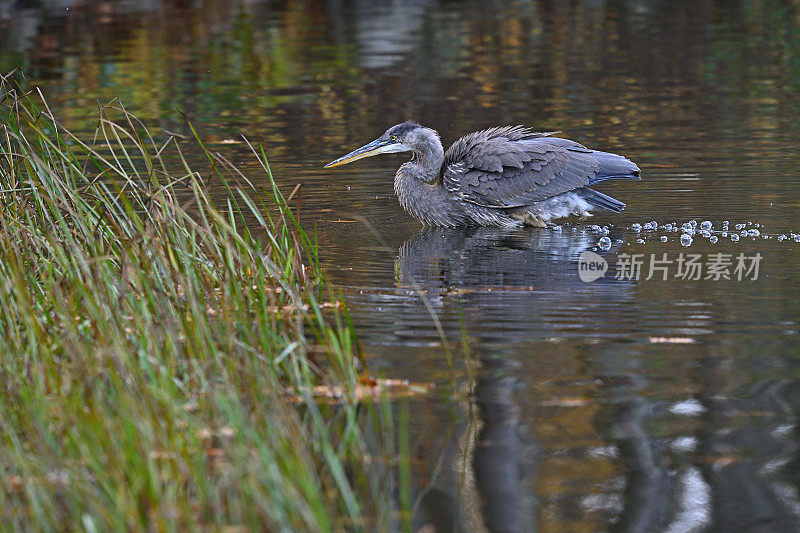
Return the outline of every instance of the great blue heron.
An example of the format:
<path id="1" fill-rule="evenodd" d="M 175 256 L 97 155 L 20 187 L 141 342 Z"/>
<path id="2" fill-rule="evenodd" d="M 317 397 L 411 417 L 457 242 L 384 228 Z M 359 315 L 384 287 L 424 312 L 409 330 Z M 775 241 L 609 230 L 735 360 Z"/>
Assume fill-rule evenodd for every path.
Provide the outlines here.
<path id="1" fill-rule="evenodd" d="M 609 179 L 639 179 L 640 170 L 636 164 L 621 155 L 589 149 L 573 141 L 552 136 L 552 133 L 537 133 L 521 126 L 497 127 L 469 134 L 459 139 L 445 153 L 437 131 L 408 120 L 392 127 L 375 140 L 327 164 L 326 168 L 340 165 L 377 154 L 410 151 L 414 153 L 412 159 L 401 166 L 395 176 L 394 187 L 402 207 L 425 225 L 451 227 L 467 225 L 492 226 L 518 226 L 523 224 L 544 227 L 552 220 L 573 214 L 587 216 L 595 207 L 620 212 L 626 204 L 587 187 Z"/>

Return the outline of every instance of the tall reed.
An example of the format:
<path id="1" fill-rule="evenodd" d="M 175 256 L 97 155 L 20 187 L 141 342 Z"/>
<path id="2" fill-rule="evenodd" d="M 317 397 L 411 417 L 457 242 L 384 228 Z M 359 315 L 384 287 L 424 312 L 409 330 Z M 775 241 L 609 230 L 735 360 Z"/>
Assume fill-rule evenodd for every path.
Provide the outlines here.
<path id="1" fill-rule="evenodd" d="M 389 438 L 366 446 L 365 425 L 391 426 L 387 410 L 357 403 L 361 363 L 354 334 L 345 313 L 319 300 L 323 292 L 313 238 L 303 231 L 274 181 L 260 146 L 250 146 L 273 192 L 264 198 L 250 190 L 245 175 L 199 140 L 164 134 L 155 136 L 117 101 L 101 108 L 95 139 L 80 139 L 58 123 L 39 92 L 24 92 L 9 75 L 0 80 L 0 429 L 0 522 L 12 528 L 111 530 L 176 530 L 238 526 L 285 531 L 394 528 L 391 470 L 382 466 L 393 452 Z M 320 384 L 343 392 L 337 405 L 316 404 L 309 391 Z M 204 155 L 210 163 L 197 171 L 184 156 L 190 150 Z M 227 189 L 224 201 L 215 203 L 207 191 L 212 183 Z"/>

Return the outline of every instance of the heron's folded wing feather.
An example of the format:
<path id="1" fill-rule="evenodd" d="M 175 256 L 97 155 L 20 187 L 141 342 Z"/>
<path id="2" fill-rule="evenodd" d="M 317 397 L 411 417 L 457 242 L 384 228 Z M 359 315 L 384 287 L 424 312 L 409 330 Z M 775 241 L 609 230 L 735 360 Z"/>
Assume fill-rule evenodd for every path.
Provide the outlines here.
<path id="1" fill-rule="evenodd" d="M 518 127 L 492 129 L 474 133 L 459 139 L 445 154 L 442 179 L 447 190 L 464 201 L 491 208 L 508 208 L 525 206 L 588 185 L 590 180 L 598 171 L 598 163 L 591 155 L 592 151 L 573 141 L 536 134 Z"/>

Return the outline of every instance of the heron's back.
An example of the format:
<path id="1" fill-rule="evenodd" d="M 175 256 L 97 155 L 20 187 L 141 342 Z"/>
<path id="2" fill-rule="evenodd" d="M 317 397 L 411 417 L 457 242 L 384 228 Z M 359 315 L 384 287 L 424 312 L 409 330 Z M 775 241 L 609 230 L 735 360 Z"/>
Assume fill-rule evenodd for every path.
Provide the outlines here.
<path id="1" fill-rule="evenodd" d="M 442 172 L 442 184 L 457 200 L 491 208 L 506 209 L 528 206 L 608 179 L 639 179 L 639 167 L 621 155 L 592 150 L 574 141 L 553 136 L 549 133 L 536 133 L 518 126 L 487 129 L 467 135 L 455 142 L 445 154 Z"/>

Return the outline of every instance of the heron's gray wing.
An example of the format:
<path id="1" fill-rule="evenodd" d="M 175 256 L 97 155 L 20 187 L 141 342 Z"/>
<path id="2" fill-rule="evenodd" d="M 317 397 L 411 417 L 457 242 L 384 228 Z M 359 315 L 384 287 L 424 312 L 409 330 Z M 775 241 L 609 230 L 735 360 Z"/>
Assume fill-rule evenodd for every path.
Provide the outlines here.
<path id="1" fill-rule="evenodd" d="M 506 127 L 476 132 L 460 139 L 446 152 L 442 176 L 443 184 L 449 192 L 467 202 L 494 208 L 508 208 L 525 206 L 589 184 L 589 180 L 598 172 L 598 161 L 590 155 L 594 152 L 575 142 L 532 132 L 520 127 Z"/>

